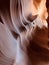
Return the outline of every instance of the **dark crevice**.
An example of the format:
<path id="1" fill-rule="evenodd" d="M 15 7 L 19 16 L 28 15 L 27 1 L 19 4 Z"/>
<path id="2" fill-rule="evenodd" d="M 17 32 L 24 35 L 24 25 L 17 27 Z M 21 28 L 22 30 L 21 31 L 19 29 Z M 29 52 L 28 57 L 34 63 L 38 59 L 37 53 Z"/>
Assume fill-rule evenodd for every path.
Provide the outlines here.
<path id="1" fill-rule="evenodd" d="M 1 18 L 0 16 L 0 21 L 3 25 L 4 24 Z"/>
<path id="2" fill-rule="evenodd" d="M 37 15 L 34 16 L 30 14 L 27 18 L 30 22 L 33 22 L 37 17 Z"/>
<path id="3" fill-rule="evenodd" d="M 26 28 L 25 27 L 21 25 L 19 28 L 20 32 L 26 31 Z"/>
<path id="4" fill-rule="evenodd" d="M 12 34 L 15 39 L 17 39 L 19 35 L 19 34 L 13 31 L 12 30 Z"/>
<path id="5" fill-rule="evenodd" d="M 26 25 L 24 26 L 29 25 L 29 23 L 25 21 L 23 21 L 23 24 Z"/>

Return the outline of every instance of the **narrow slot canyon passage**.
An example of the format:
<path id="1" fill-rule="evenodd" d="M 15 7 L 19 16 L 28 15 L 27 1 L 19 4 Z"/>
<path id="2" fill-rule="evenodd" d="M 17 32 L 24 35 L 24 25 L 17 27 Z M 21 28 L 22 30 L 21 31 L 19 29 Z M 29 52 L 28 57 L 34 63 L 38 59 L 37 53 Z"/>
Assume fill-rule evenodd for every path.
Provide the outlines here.
<path id="1" fill-rule="evenodd" d="M 22 22 L 23 21 L 24 22 L 24 27 L 26 26 L 26 28 L 25 28 L 25 32 L 23 33 L 22 37 L 19 37 L 22 38 L 23 40 L 20 41 L 23 42 L 22 45 L 20 44 L 22 50 L 24 51 L 22 52 L 24 54 L 25 57 L 25 53 L 26 53 L 27 57 L 23 60 L 26 61 L 26 59 L 28 59 L 28 63 L 24 65 L 49 65 L 49 0 L 46 0 L 46 7 L 47 7 L 47 11 L 48 11 L 48 18 L 47 18 L 48 28 L 43 27 L 42 29 L 40 28 L 39 27 L 41 27 L 39 26 L 39 27 L 37 26 L 36 31 L 35 31 L 35 35 L 31 35 L 31 38 L 29 37 L 29 34 L 28 37 L 26 38 L 25 36 L 26 36 L 26 29 L 29 28 L 30 25 L 29 25 L 29 23 L 32 23 L 32 21 L 34 21 L 39 16 L 35 15 L 35 16 L 33 16 L 31 15 L 31 16 L 28 16 L 28 20 L 27 17 L 25 18 L 23 14 L 22 19 L 20 17 L 18 19 L 20 18 Z M 16 62 L 16 54 L 14 55 L 14 53 L 16 53 L 18 50 L 17 51 L 13 49 L 17 49 L 17 48 L 15 48 L 17 45 L 16 45 L 16 41 L 20 35 L 22 34 L 21 32 L 24 30 L 24 28 L 21 27 L 21 26 L 19 26 L 19 29 L 21 29 L 21 31 L 20 32 L 21 34 L 19 35 L 17 31 L 16 27 L 14 27 L 14 25 L 12 21 L 16 21 L 14 19 L 16 19 L 17 16 L 20 16 L 18 15 L 20 13 L 20 11 L 17 12 L 16 8 L 14 10 L 13 9 L 10 11 L 10 1 L 12 2 L 12 1 L 14 1 L 14 0 L 0 0 L 0 24 L 1 26 L 0 26 L 0 48 L 1 48 L 2 45 L 1 45 L 2 41 L 3 41 L 3 43 L 7 43 L 7 44 L 4 44 L 5 47 L 7 45 L 7 47 L 3 49 L 3 51 L 5 50 L 5 51 L 7 51 L 6 53 L 4 52 L 4 53 L 1 52 L 1 49 L 0 49 L 0 65 L 21 65 L 21 64 L 14 64 Z M 1 38 L 2 36 L 1 36 L 1 31 L 2 31 L 2 29 L 4 29 L 3 31 L 3 35 L 4 35 L 3 37 L 3 39 L 5 39 L 5 42 L 4 42 L 4 40 L 1 41 Z M 4 29 L 4 27 L 2 28 L 2 25 L 4 25 L 5 23 L 6 22 L 7 25 L 9 26 L 6 29 Z M 39 0 L 33 0 L 33 1 L 35 1 L 35 3 L 34 2 L 35 6 L 37 5 L 38 6 Z M 32 1 L 32 0 L 24 0 L 22 1 L 25 8 L 25 5 L 24 4 L 25 4 L 23 1 L 26 1 L 27 2 L 26 5 L 27 6 L 27 3 L 30 3 L 30 2 L 27 2 L 27 1 Z M 25 44 L 23 45 L 23 43 L 27 40 L 27 42 L 26 43 L 28 42 L 28 39 L 29 39 L 28 47 L 27 44 Z M 14 44 L 10 47 L 10 43 L 15 43 L 15 47 Z M 20 9 L 18 8 L 18 4 L 15 6 L 15 4 L 13 4 L 14 5 L 13 7 L 15 6 L 16 7 L 17 6 L 17 9 Z M 11 14 L 12 10 L 15 12 Z M 8 34 L 6 32 L 5 35 L 4 34 L 5 31 L 8 32 Z M 21 1 L 21 0 L 15 0 L 17 2 L 17 1 Z M 18 24 L 16 24 L 16 22 L 15 23 L 16 26 L 18 26 Z M 27 53 L 26 53 L 26 48 L 27 48 Z M 9 54 L 7 54 L 7 52 L 10 52 Z M 7 54 L 7 56 L 6 55 L 4 55 L 4 53 Z M 27 11 L 27 7 L 26 7 L 26 11 L 25 12 Z M 13 15 L 13 18 L 10 16 Z M 17 12 L 17 16 L 16 16 L 16 12 Z M 3 19 L 1 15 L 3 15 Z M 14 18 L 14 14 L 16 17 Z M 7 38 L 5 38 L 7 34 Z M 29 31 L 28 34 L 31 32 Z M 32 19 L 32 17 L 35 17 Z M 34 22 L 33 22 L 33 25 L 34 25 Z M 33 26 L 33 29 L 34 29 L 34 26 Z M 24 38 L 23 38 L 23 35 L 24 35 Z M 7 38 L 10 40 L 7 40 Z M 9 44 L 7 42 L 9 41 Z M 10 53 L 13 55 L 10 55 Z M 36 3 L 36 1 L 38 2 Z M 28 5 L 31 8 L 29 5 L 29 4 Z M 28 10 L 30 9 L 28 8 Z M 21 14 L 23 13 L 21 12 Z M 30 22 L 28 23 L 28 21 Z M 6 29 L 8 29 L 7 31 Z M 32 36 L 34 37 L 32 38 Z M 27 46 L 25 47 L 25 45 Z M 10 50 L 8 51 L 8 49 Z M 14 53 L 12 51 L 14 51 Z M 21 53 L 19 55 L 21 55 Z M 10 56 L 8 57 L 8 55 Z M 29 11 L 26 14 L 27 14 Z M 5 22 L 2 22 L 5 21 Z M 10 37 L 9 34 L 10 34 Z M 18 41 L 19 42 L 20 40 Z M 20 5 L 20 3 L 19 4 Z M 19 7 L 21 7 L 19 6 Z M 22 8 L 21 9 L 22 10 Z M 1 14 L 1 13 L 3 13 Z M 6 16 L 4 17 L 4 16 Z M 17 22 L 17 23 L 19 23 Z M 20 24 L 20 25 L 22 25 Z M 10 33 L 10 32 L 12 32 Z M 29 38 L 27 39 L 27 38 Z M 6 49 L 7 48 L 7 50 Z M 11 58 L 11 57 L 13 57 Z M 13 59 L 13 58 L 15 58 Z M 45 0 L 44 1 L 45 1 Z M 14 3 L 14 2 L 13 2 Z M 37 7 L 38 8 L 38 7 Z M 25 9 L 24 9 L 25 10 Z M 16 10 L 16 11 L 15 10 Z M 36 11 L 35 12 L 36 12 Z M 30 14 L 29 14 L 30 15 Z M 23 20 L 24 19 L 24 20 Z M 19 20 L 18 20 L 19 21 Z M 27 21 L 27 22 L 26 21 Z M 25 22 L 26 22 L 26 23 Z M 22 24 L 23 24 L 23 23 Z M 6 25 L 5 25 L 6 26 Z M 20 28 L 21 27 L 21 28 Z M 2 29 L 1 29 L 2 28 Z M 8 28 L 9 28 L 9 29 Z M 31 30 L 31 29 L 30 29 Z M 32 34 L 32 33 L 31 33 Z M 5 37 L 4 37 L 5 36 Z M 25 38 L 26 38 L 26 39 Z M 25 40 L 24 40 L 25 39 Z M 24 41 L 23 40 L 24 40 Z M 8 47 L 9 46 L 9 47 Z M 23 58 L 22 58 L 23 59 Z M 20 59 L 21 60 L 21 59 Z M 22 63 L 23 63 L 23 62 Z M 22 65 L 23 65 L 23 64 Z"/>

